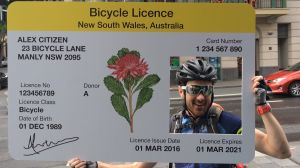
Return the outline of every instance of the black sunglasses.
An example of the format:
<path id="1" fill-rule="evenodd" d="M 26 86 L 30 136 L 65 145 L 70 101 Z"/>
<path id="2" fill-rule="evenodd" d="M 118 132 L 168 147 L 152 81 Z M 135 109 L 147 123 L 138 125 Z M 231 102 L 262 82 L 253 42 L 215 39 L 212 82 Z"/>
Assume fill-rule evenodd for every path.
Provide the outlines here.
<path id="1" fill-rule="evenodd" d="M 213 92 L 213 86 L 209 85 L 202 86 L 198 85 L 189 85 L 187 86 L 181 86 L 182 89 L 186 90 L 187 93 L 193 96 L 197 95 L 202 94 L 205 96 L 210 96 Z"/>

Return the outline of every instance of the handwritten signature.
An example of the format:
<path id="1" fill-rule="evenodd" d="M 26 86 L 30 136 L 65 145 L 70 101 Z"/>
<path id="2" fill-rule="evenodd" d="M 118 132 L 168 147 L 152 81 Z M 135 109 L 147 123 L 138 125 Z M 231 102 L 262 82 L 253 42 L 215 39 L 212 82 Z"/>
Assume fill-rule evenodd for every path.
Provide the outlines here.
<path id="1" fill-rule="evenodd" d="M 35 139 L 36 135 L 34 132 L 29 138 L 28 145 L 23 149 L 29 150 L 33 150 L 33 153 L 25 154 L 23 155 L 25 156 L 29 156 L 37 154 L 41 154 L 39 153 L 55 147 L 58 146 L 69 143 L 77 141 L 79 138 L 80 137 L 75 137 L 65 138 L 61 140 L 56 141 L 56 142 L 45 140 L 43 143 L 39 144 L 35 144 Z M 36 149 L 39 148 L 41 149 Z"/>

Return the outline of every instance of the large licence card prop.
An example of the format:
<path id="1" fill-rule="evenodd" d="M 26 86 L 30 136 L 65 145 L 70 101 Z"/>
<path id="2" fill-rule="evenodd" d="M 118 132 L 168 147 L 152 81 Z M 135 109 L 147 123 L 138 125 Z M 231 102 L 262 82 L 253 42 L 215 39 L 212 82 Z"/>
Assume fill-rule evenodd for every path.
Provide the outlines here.
<path id="1" fill-rule="evenodd" d="M 62 3 L 18 2 L 10 5 L 8 10 L 9 94 L 9 151 L 13 158 L 23 160 L 67 160 L 75 156 L 88 160 L 122 161 L 181 162 L 226 163 L 248 162 L 254 158 L 254 118 L 255 112 L 250 80 L 254 73 L 254 57 L 255 17 L 254 10 L 248 4 L 141 3 Z M 221 57 L 221 59 L 241 57 L 243 61 L 242 91 L 242 134 L 215 134 L 203 133 L 187 134 L 169 133 L 170 103 L 170 58 L 176 56 Z"/>

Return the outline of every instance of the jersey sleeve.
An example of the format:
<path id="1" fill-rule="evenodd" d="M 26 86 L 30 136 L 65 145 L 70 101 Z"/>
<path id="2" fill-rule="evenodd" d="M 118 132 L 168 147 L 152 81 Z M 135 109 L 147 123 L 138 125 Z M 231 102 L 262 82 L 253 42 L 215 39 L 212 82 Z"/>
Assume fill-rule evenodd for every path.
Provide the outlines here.
<path id="1" fill-rule="evenodd" d="M 225 128 L 226 133 L 231 134 L 236 134 L 237 132 L 241 127 L 241 119 L 233 114 L 229 112 L 224 112 L 226 111 L 222 112 L 219 118 L 219 123 L 224 130 Z"/>

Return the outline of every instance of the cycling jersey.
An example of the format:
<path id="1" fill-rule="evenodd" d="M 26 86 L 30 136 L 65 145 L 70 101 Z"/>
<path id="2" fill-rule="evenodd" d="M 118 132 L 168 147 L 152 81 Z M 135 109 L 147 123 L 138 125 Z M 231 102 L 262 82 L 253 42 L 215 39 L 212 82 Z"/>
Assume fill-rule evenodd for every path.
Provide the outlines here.
<path id="1" fill-rule="evenodd" d="M 223 111 L 211 110 L 209 114 L 201 118 L 195 120 L 195 119 L 189 116 L 184 112 L 180 112 L 172 116 L 170 122 L 170 132 L 174 133 L 208 133 L 231 134 L 236 134 L 241 127 L 241 122 L 240 118 L 235 116 L 231 113 Z M 197 163 L 175 163 L 175 168 L 231 168 L 235 167 L 235 164 L 213 164 L 207 163 L 209 164 Z"/>

